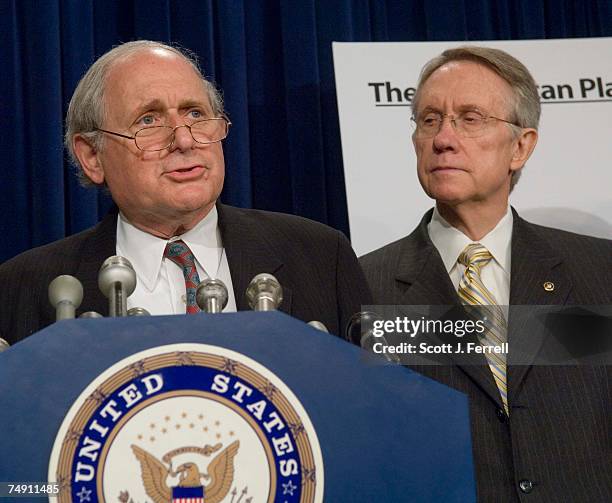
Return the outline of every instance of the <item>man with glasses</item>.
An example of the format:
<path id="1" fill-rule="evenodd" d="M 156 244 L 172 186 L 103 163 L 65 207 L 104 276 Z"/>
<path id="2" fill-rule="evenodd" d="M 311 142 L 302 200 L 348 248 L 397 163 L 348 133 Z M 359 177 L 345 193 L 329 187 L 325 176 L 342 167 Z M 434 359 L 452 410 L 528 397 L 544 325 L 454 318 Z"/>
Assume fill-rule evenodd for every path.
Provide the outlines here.
<path id="1" fill-rule="evenodd" d="M 5 286 L 0 321 L 0 334 L 12 344 L 54 321 L 54 311 L 47 298 L 48 283 L 59 274 L 74 274 L 84 285 L 84 299 L 80 310 L 107 314 L 107 301 L 97 287 L 97 273 L 107 256 L 122 255 L 132 263 L 137 275 L 137 288 L 128 300 L 128 307 L 141 307 L 153 314 L 198 313 L 194 288 L 208 276 L 222 280 L 228 288 L 228 311 L 249 309 L 245 293 L 250 280 L 259 273 L 274 273 L 283 288 L 283 300 L 279 308 L 304 321 L 319 320 L 337 335 L 369 296 L 365 280 L 349 243 L 342 234 L 326 226 L 299 217 L 230 207 L 219 203 L 225 171 L 222 143 L 232 125 L 224 113 L 222 101 L 214 86 L 203 77 L 193 57 L 173 47 L 150 41 L 137 41 L 119 45 L 98 59 L 82 78 L 72 98 L 67 113 L 65 143 L 84 184 L 108 188 L 118 209 L 92 229 L 21 255 L 0 267 L 0 279 Z"/>
<path id="2" fill-rule="evenodd" d="M 486 313 L 486 330 L 475 339 L 475 346 L 501 348 L 507 343 L 508 353 L 452 354 L 429 365 L 413 366 L 420 372 L 469 395 L 478 501 L 488 502 L 525 501 L 612 501 L 612 476 L 610 452 L 611 397 L 609 367 L 543 366 L 524 358 L 516 367 L 507 361 L 514 354 L 537 355 L 532 332 L 518 328 L 510 305 L 612 305 L 612 241 L 578 235 L 525 222 L 508 204 L 510 194 L 537 143 L 540 106 L 536 84 L 524 65 L 503 51 L 480 47 L 461 47 L 443 52 L 424 66 L 412 105 L 418 178 L 425 192 L 436 203 L 411 234 L 360 259 L 377 305 L 472 306 Z"/>

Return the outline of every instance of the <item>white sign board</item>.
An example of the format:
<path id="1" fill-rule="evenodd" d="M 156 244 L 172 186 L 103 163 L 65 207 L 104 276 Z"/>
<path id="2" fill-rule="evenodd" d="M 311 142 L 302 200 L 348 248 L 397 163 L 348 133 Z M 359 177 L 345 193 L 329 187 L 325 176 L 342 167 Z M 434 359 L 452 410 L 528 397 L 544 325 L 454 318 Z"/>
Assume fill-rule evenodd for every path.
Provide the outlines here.
<path id="1" fill-rule="evenodd" d="M 504 50 L 518 58 L 530 69 L 539 87 L 542 109 L 538 144 L 511 196 L 511 203 L 523 217 L 536 223 L 601 237 L 612 238 L 612 38 L 555 40 L 470 42 Z M 352 243 L 359 256 L 410 233 L 433 203 L 423 192 L 416 176 L 416 160 L 411 139 L 410 104 L 422 65 L 448 48 L 466 44 L 462 42 L 420 42 L 416 43 L 333 43 L 333 50 L 348 206 Z"/>

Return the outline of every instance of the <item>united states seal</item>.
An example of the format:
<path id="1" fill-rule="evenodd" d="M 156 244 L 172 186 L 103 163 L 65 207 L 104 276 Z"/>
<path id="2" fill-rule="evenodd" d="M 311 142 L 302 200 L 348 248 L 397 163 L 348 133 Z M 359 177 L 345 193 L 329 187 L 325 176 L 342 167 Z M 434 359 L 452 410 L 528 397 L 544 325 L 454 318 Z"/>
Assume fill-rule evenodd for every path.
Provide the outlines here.
<path id="1" fill-rule="evenodd" d="M 49 464 L 49 479 L 60 482 L 59 502 L 179 503 L 319 502 L 323 501 L 323 460 L 315 430 L 303 406 L 286 384 L 267 368 L 243 354 L 214 346 L 190 343 L 162 346 L 137 353 L 119 361 L 91 382 L 74 403 L 63 422 L 56 437 Z"/>

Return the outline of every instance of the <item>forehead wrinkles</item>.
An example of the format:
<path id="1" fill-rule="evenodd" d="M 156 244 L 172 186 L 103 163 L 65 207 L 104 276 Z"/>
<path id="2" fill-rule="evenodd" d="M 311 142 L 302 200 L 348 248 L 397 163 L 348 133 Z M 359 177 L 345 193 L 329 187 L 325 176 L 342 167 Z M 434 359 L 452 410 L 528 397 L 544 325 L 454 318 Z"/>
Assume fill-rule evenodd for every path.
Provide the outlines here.
<path id="1" fill-rule="evenodd" d="M 431 108 L 445 112 L 444 108 L 450 103 L 453 110 L 461 111 L 467 107 L 472 106 L 490 113 L 503 113 L 514 117 L 516 99 L 514 91 L 508 82 L 487 66 L 471 61 L 459 60 L 449 62 L 436 69 L 422 85 L 417 105 L 419 114 L 426 108 Z"/>
<path id="2" fill-rule="evenodd" d="M 111 105 L 108 100 L 109 88 L 113 87 L 114 91 L 119 94 L 120 99 L 127 96 L 134 100 L 133 106 L 134 110 L 123 110 L 119 107 L 114 107 L 124 114 L 133 112 L 137 108 L 148 102 L 157 102 L 159 108 L 163 101 L 159 96 L 159 92 L 147 96 L 140 95 L 132 96 L 133 85 L 144 85 L 139 79 L 142 72 L 153 72 L 154 76 L 159 75 L 159 81 L 152 80 L 151 84 L 160 90 L 159 86 L 178 91 L 178 81 L 176 87 L 169 81 L 164 79 L 168 74 L 176 75 L 176 79 L 185 83 L 184 75 L 190 75 L 202 96 L 176 96 L 180 102 L 200 102 L 208 108 L 212 106 L 209 102 L 209 97 L 204 82 L 189 62 L 174 53 L 161 49 L 148 49 L 123 56 L 112 62 L 105 75 L 102 97 L 102 112 L 104 121 L 108 120 L 111 110 Z M 175 65 L 174 71 L 168 72 L 167 65 Z"/>

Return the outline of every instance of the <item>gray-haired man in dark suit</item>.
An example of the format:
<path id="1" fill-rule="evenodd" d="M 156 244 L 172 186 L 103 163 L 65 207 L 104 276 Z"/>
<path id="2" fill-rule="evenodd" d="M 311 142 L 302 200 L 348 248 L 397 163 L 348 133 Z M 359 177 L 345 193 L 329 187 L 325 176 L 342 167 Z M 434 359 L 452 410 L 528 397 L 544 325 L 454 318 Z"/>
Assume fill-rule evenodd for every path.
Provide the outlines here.
<path id="1" fill-rule="evenodd" d="M 138 281 L 127 307 L 143 307 L 153 314 L 197 313 L 194 285 L 207 277 L 220 279 L 228 286 L 228 311 L 248 309 L 245 291 L 254 275 L 264 272 L 276 275 L 284 290 L 280 309 L 304 321 L 319 320 L 334 334 L 342 333 L 351 316 L 370 300 L 366 282 L 348 240 L 339 232 L 324 225 L 295 216 L 229 207 L 218 201 L 224 183 L 225 167 L 222 143 L 231 127 L 218 92 L 203 76 L 193 56 L 166 44 L 142 40 L 119 45 L 98 59 L 83 76 L 71 100 L 66 121 L 65 144 L 85 184 L 107 187 L 118 209 L 98 225 L 79 234 L 24 253 L 0 266 L 0 336 L 14 343 L 54 322 L 54 310 L 48 301 L 47 286 L 59 274 L 74 275 L 83 283 L 85 295 L 80 311 L 107 312 L 108 303 L 97 287 L 98 270 L 106 257 L 117 254 L 128 258 L 134 266 Z"/>
<path id="2" fill-rule="evenodd" d="M 531 333 L 513 326 L 512 305 L 612 305 L 612 242 L 527 223 L 508 204 L 509 195 L 536 144 L 540 107 L 536 85 L 526 66 L 501 50 L 478 47 L 464 47 L 445 51 L 424 67 L 413 103 L 414 135 L 418 175 L 422 188 L 436 203 L 413 233 L 360 259 L 376 303 L 392 305 L 488 305 L 500 320 L 489 332 L 494 343 L 508 342 L 510 356 L 514 347 L 533 359 L 539 349 L 530 339 Z M 549 366 L 524 364 L 513 367 L 506 357 L 496 359 L 480 355 L 480 365 L 468 365 L 450 355 L 448 365 L 417 366 L 417 370 L 468 395 L 479 502 L 534 501 L 600 502 L 612 501 L 611 400 L 610 366 Z M 501 306 L 511 306 L 509 315 Z"/>

